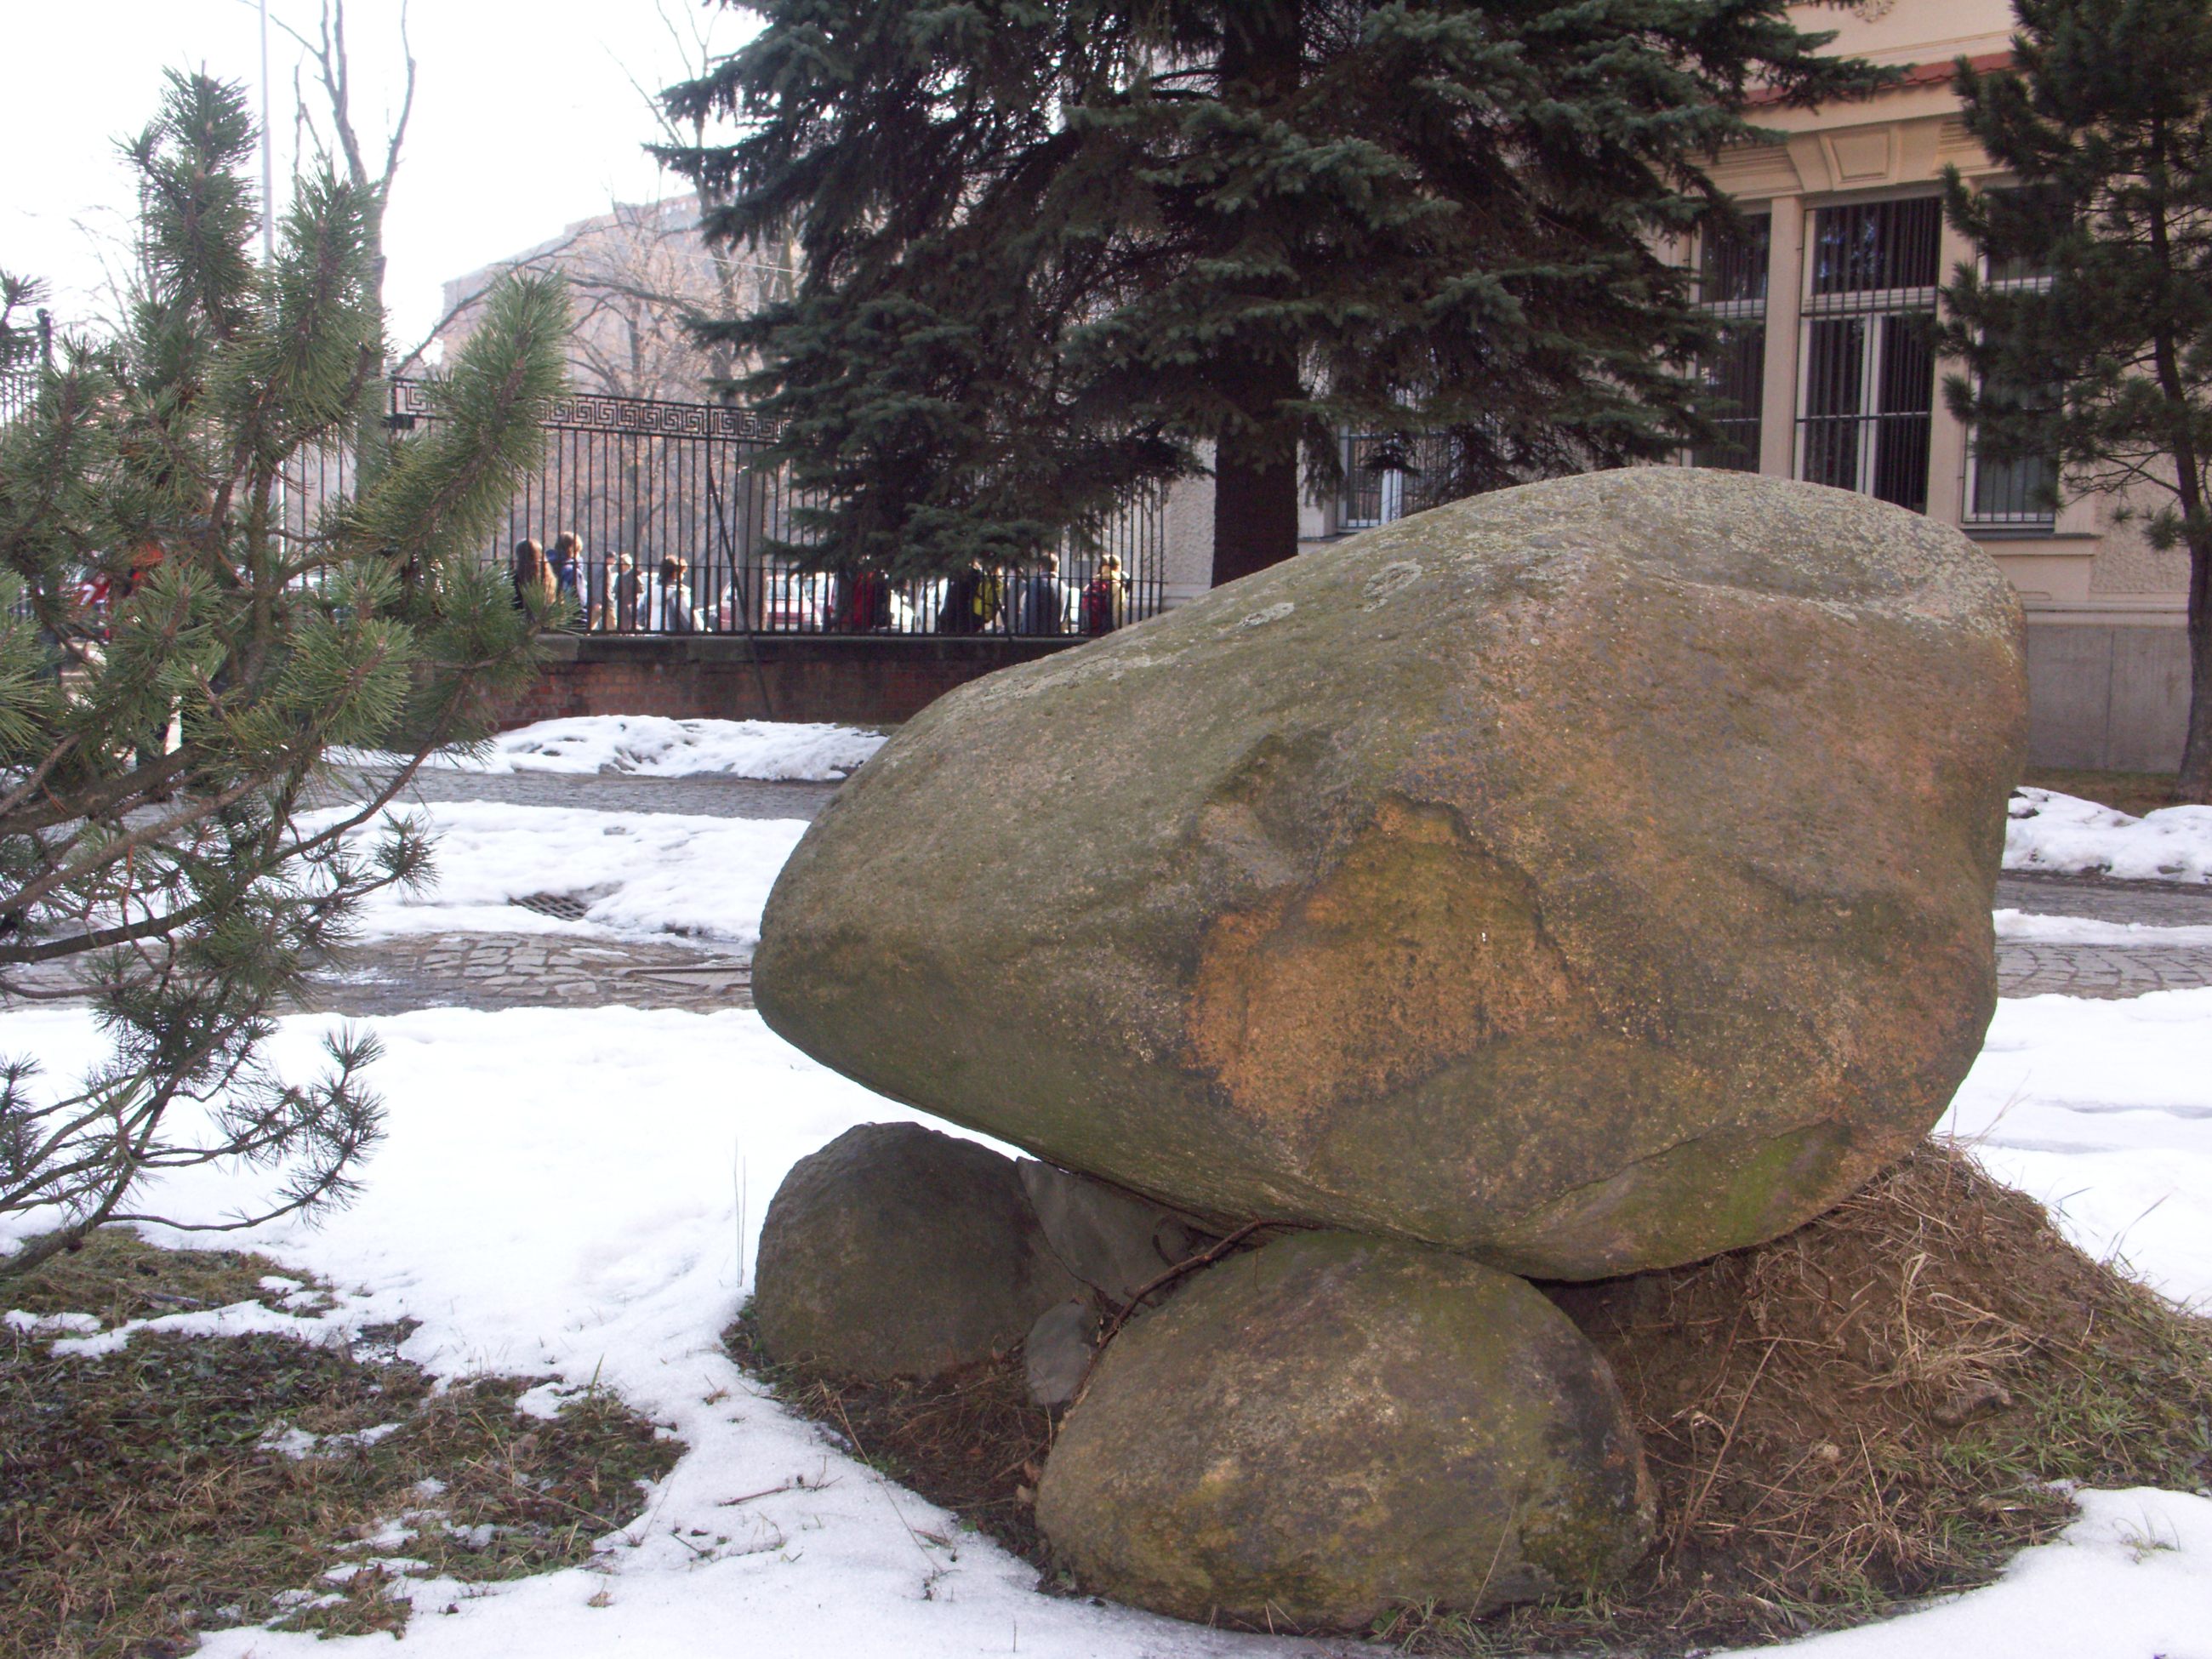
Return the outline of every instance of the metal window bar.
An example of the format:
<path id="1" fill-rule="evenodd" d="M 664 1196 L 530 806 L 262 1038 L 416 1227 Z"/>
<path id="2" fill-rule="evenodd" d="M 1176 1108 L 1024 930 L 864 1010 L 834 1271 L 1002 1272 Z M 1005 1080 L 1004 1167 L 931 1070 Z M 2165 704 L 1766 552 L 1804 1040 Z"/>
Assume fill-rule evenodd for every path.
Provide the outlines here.
<path id="1" fill-rule="evenodd" d="M 1693 450 L 1693 463 L 1698 466 L 1756 472 L 1759 466 L 1763 426 L 1762 415 L 1766 330 L 1762 320 L 1729 325 L 1717 349 L 1700 362 L 1700 374 L 1707 390 L 1731 412 L 1714 416 L 1715 440 Z"/>
<path id="2" fill-rule="evenodd" d="M 1702 306 L 1724 325 L 1717 348 L 1700 361 L 1697 371 L 1707 391 L 1722 403 L 1723 412 L 1714 418 L 1715 440 L 1694 448 L 1688 458 L 1694 465 L 1756 472 L 1762 448 L 1766 301 L 1771 258 L 1771 214 L 1747 216 L 1740 226 L 1713 225 L 1699 239 L 1698 293 Z"/>
<path id="3" fill-rule="evenodd" d="M 1699 239 L 1698 297 L 1702 304 L 1713 308 L 1737 305 L 1759 307 L 1761 315 L 1766 297 L 1771 261 L 1771 214 L 1745 215 L 1741 226 L 1713 225 Z"/>
<path id="4" fill-rule="evenodd" d="M 1810 275 L 1811 293 L 1815 300 L 1831 296 L 1893 294 L 1898 290 L 1932 289 L 1937 283 L 1940 260 L 1941 206 L 1933 197 L 1847 204 L 1817 210 Z"/>
<path id="5" fill-rule="evenodd" d="M 2052 497 L 2056 483 L 2055 469 L 2047 459 L 2039 456 L 1999 463 L 1988 461 L 1977 455 L 1972 461 L 1972 487 L 1967 521 L 1972 526 L 2047 530 L 2056 522 Z"/>
<path id="6" fill-rule="evenodd" d="M 1342 482 L 1337 504 L 1337 527 L 1345 532 L 1372 527 L 1439 506 L 1456 498 L 1449 437 L 1442 434 L 1425 434 L 1407 437 L 1346 433 L 1340 439 Z"/>
<path id="7" fill-rule="evenodd" d="M 2055 526 L 2057 472 L 2054 460 L 2041 456 L 2002 462 L 1986 461 L 1978 452 L 1971 454 L 1966 522 L 1973 527 L 2006 527 L 2048 532 Z M 1985 261 L 1985 279 L 1992 288 L 2016 290 L 2048 288 L 2051 276 L 2037 260 L 2027 256 Z M 2055 393 L 2048 387 L 2033 389 L 2027 396 L 2046 399 Z"/>
<path id="8" fill-rule="evenodd" d="M 1802 359 L 1802 404 L 1797 424 L 1798 477 L 1865 494 L 1917 511 L 1927 511 L 1936 360 L 1930 334 L 1939 255 L 1941 205 L 1932 198 L 1829 207 L 1816 213 Z"/>

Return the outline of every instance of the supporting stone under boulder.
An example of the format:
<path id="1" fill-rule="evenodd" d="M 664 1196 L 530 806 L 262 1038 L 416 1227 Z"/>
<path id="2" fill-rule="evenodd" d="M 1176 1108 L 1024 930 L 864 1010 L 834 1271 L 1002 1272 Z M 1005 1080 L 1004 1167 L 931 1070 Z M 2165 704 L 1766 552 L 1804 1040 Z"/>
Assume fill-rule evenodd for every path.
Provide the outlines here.
<path id="1" fill-rule="evenodd" d="M 1654 1501 L 1639 1443 L 1606 1363 L 1564 1316 L 1526 1283 L 1443 1251 L 1336 1232 L 1291 1234 L 1207 1269 L 1162 1309 L 1129 1325 L 1107 1351 L 1061 1428 L 1037 1492 L 1036 1521 L 1054 1553 L 1088 1589 L 1185 1619 L 1354 1629 L 1408 1601 L 1472 1612 L 1613 1577 L 1639 1559 L 1652 1539 Z"/>
<path id="2" fill-rule="evenodd" d="M 857 1126 L 793 1166 L 770 1204 L 761 1232 L 753 1308 L 763 1346 L 778 1364 L 802 1364 L 860 1379 L 929 1376 L 1014 1350 L 1039 1314 L 1081 1291 L 1045 1243 L 1012 1159 L 978 1144 L 907 1122 Z"/>
<path id="3" fill-rule="evenodd" d="M 2019 602 L 1990 558 L 1952 528 L 1861 495 L 1747 475 L 1645 467 L 1507 489 L 1409 519 L 1266 571 L 1098 643 L 961 688 L 914 720 L 839 793 L 791 857 L 767 907 L 753 989 L 775 1030 L 870 1087 L 1219 1224 L 1273 1218 L 1397 1235 L 1461 1249 L 1532 1278 L 1593 1278 L 1689 1261 L 1777 1236 L 1832 1206 L 1918 1141 L 1967 1070 L 1995 1003 L 1990 898 L 2027 720 Z"/>

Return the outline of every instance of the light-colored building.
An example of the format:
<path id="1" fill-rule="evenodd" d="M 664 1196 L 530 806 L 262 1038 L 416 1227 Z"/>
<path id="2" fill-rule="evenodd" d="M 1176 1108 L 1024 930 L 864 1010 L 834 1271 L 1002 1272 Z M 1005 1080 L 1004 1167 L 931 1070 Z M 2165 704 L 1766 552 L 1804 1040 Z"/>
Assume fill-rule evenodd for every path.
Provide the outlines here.
<path id="1" fill-rule="evenodd" d="M 1699 250 L 1705 300 L 1730 324 L 1730 348 L 1711 368 L 1717 387 L 1741 400 L 1723 444 L 1687 459 L 1866 491 L 1958 525 L 1992 554 L 2021 592 L 2029 627 L 2033 760 L 2044 765 L 2169 769 L 2177 765 L 2185 734 L 2189 672 L 2185 642 L 2186 553 L 2154 550 L 2138 523 L 2116 522 L 2110 498 L 2063 499 L 2050 511 L 2041 467 L 1984 465 L 1974 454 L 1972 433 L 1947 410 L 1942 380 L 1958 368 L 1931 355 L 1917 326 L 1936 306 L 1936 289 L 1974 252 L 1943 220 L 1937 181 L 1948 164 L 1981 188 L 2005 185 L 1967 131 L 1951 81 L 1958 58 L 1992 68 L 2010 61 L 2009 0 L 1863 0 L 1857 6 L 1794 6 L 1800 27 L 1836 33 L 1833 50 L 1904 69 L 1902 83 L 1866 99 L 1805 111 L 1771 108 L 1759 118 L 1781 141 L 1740 147 L 1722 155 L 1713 173 L 1747 216 L 1751 236 Z M 1357 465 L 1340 500 L 1307 508 L 1304 532 L 1317 541 L 1422 506 L 1405 476 Z M 1209 489 L 1182 486 L 1170 506 L 1170 595 L 1202 586 L 1210 555 Z"/>
<path id="2" fill-rule="evenodd" d="M 485 295 L 499 276 L 514 270 L 558 272 L 568 280 L 574 325 L 569 352 L 572 386 L 580 392 L 686 402 L 710 401 L 710 383 L 741 368 L 726 353 L 708 352 L 695 343 L 684 325 L 687 314 L 736 315 L 749 313 L 790 290 L 793 256 L 784 250 L 710 248 L 697 231 L 701 211 L 696 196 L 686 194 L 647 203 L 616 204 L 606 213 L 571 224 L 544 243 L 444 284 L 444 321 L 437 336 L 450 351 L 475 326 Z"/>
<path id="3" fill-rule="evenodd" d="M 1764 116 L 1784 142 L 1734 149 L 1714 171 L 1759 233 L 1738 246 L 1705 252 L 1706 299 L 1737 323 L 1733 361 L 1715 367 L 1744 388 L 1743 415 L 1729 432 L 1733 451 L 1698 459 L 1868 491 L 1956 524 L 1988 550 L 2020 590 L 2028 622 L 2033 758 L 2043 764 L 2161 769 L 2178 764 L 2187 706 L 2186 554 L 2153 550 L 2138 523 L 2116 523 L 2111 498 L 2063 499 L 2050 511 L 2041 466 L 1984 465 L 1975 456 L 1972 433 L 1947 410 L 1941 381 L 1958 368 L 1929 354 L 1916 325 L 1936 305 L 1935 288 L 1975 252 L 1944 221 L 1936 196 L 1946 165 L 1984 189 L 2006 184 L 1967 131 L 1951 81 L 1956 58 L 1993 68 L 2010 61 L 2008 0 L 1874 0 L 1852 8 L 1794 7 L 1800 27 L 1836 30 L 1834 49 L 1905 69 L 1903 83 L 1862 101 Z"/>

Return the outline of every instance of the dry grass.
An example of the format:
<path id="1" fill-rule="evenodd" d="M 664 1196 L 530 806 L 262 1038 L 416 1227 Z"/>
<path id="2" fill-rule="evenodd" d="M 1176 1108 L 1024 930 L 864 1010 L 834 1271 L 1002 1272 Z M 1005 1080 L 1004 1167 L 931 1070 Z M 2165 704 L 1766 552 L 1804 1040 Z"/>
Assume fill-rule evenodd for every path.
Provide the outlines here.
<path id="1" fill-rule="evenodd" d="M 636 1518 L 639 1484 L 666 1472 L 677 1449 L 606 1394 L 584 1391 L 550 1421 L 515 1412 L 514 1400 L 533 1379 L 488 1377 L 435 1392 L 428 1376 L 392 1354 L 401 1330 L 345 1348 L 314 1346 L 283 1337 L 197 1338 L 143 1334 L 104 1358 L 54 1358 L 48 1339 L 5 1331 L 0 1345 L 0 1652 L 41 1659 L 165 1659 L 192 1651 L 200 1631 L 271 1620 L 332 1633 L 402 1630 L 410 1609 L 386 1592 L 404 1562 L 471 1583 L 506 1578 L 588 1560 L 595 1540 Z M 5 1288 L 5 1304 L 36 1312 L 97 1312 L 106 1321 L 250 1298 L 274 1263 L 238 1253 L 160 1251 L 113 1231 Z M 309 1455 L 294 1457 L 266 1443 L 291 1429 L 319 1437 Z"/>
<path id="2" fill-rule="evenodd" d="M 1928 1595 L 1987 1583 L 2017 1550 L 2045 1540 L 2071 1518 L 2072 1504 L 2051 1482 L 2196 1488 L 2212 1482 L 2212 1329 L 2072 1248 L 2032 1200 L 1993 1182 L 1956 1150 L 1932 1144 L 1829 1215 L 1773 1243 L 1685 1268 L 1592 1285 L 1552 1287 L 1554 1298 L 1607 1355 L 1638 1422 L 1661 1494 L 1662 1545 L 1631 1579 L 1599 1595 L 1519 1609 L 1480 1625 L 1412 1609 L 1387 1632 L 1417 1651 L 1476 1655 L 1579 1650 L 1601 1642 L 1660 1655 L 1778 1639 L 1894 1614 Z"/>
<path id="3" fill-rule="evenodd" d="M 1474 1621 L 1438 1607 L 1407 1607 L 1372 1635 L 1420 1654 L 1495 1655 L 1622 1649 L 1656 1656 L 1765 1641 L 1880 1619 L 1930 1595 L 1987 1582 L 2017 1550 L 2050 1537 L 2072 1514 L 2055 1481 L 2193 1488 L 2212 1483 L 2212 1330 L 2066 1244 L 2034 1202 L 1994 1182 L 1953 1150 L 1933 1144 L 1828 1216 L 1773 1243 L 1686 1268 L 1549 1291 L 1609 1358 L 1643 1434 L 1662 1504 L 1661 1545 L 1630 1579 L 1607 1589 Z M 1018 1354 L 935 1384 L 875 1387 L 766 1365 L 743 1323 L 731 1331 L 732 1351 L 799 1410 L 835 1429 L 862 1455 L 1041 1566 L 1049 1564 L 1028 1505 L 1054 1425 L 1026 1401 Z"/>
<path id="4" fill-rule="evenodd" d="M 2134 817 L 2178 804 L 2176 773 L 2136 772 L 2081 769 L 2030 768 L 2022 781 L 2025 785 L 2048 789 L 2106 805 Z"/>

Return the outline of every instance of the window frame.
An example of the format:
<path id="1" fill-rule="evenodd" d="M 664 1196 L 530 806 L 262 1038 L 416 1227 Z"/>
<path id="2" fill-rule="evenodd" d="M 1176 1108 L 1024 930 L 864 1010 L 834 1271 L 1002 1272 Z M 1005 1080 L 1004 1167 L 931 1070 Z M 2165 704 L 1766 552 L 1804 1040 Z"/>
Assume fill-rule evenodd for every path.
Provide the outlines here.
<path id="1" fill-rule="evenodd" d="M 1926 188 L 1807 204 L 1808 231 L 1800 274 L 1792 477 L 1851 490 L 1925 514 L 1930 506 L 1937 362 L 1930 342 L 1917 348 L 1927 362 L 1925 406 L 1889 410 L 1890 367 L 1914 351 L 1914 343 L 1899 331 L 1934 325 L 1940 285 L 1942 222 L 1940 197 Z M 1830 214 L 1879 214 L 1882 209 L 1923 204 L 1933 211 L 1933 222 L 1912 229 L 1924 242 L 1907 247 L 1899 231 L 1897 247 L 1878 247 L 1877 260 L 1891 276 L 1908 252 L 1926 256 L 1928 280 L 1881 287 L 1822 286 L 1823 240 Z M 1814 395 L 1821 362 L 1856 368 L 1851 413 L 1816 412 Z M 1856 345 L 1844 351 L 1815 351 L 1823 330 L 1853 323 L 1861 324 Z M 1814 477 L 1823 450 L 1850 444 L 1849 483 L 1839 482 L 1832 459 Z M 1883 472 L 1901 466 L 1910 488 L 1885 493 Z M 1915 363 L 1910 391 L 1917 397 L 1918 368 Z"/>
<path id="2" fill-rule="evenodd" d="M 2053 534 L 2063 500 L 2056 498 L 2051 506 L 1985 510 L 1978 506 L 1984 479 L 1976 431 L 1969 428 L 1961 495 L 1961 525 L 1969 532 L 2002 532 L 2027 535 Z M 2048 290 L 2052 280 L 2047 271 L 2007 276 L 1997 276 L 1987 252 L 1977 252 L 1977 261 L 1984 288 L 2003 293 Z M 2039 462 L 2023 461 L 1994 464 L 2000 468 L 2014 469 L 2037 465 L 2047 469 L 2055 499 L 2062 481 L 2055 461 L 2046 459 Z M 1984 185 L 1984 191 L 2019 189 L 2019 185 Z M 2023 500 L 2033 495 L 2033 489 L 2015 489 L 2014 495 Z M 1984 390 L 1984 383 L 1977 382 L 1977 392 Z"/>

